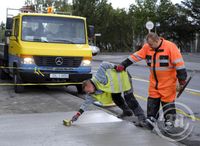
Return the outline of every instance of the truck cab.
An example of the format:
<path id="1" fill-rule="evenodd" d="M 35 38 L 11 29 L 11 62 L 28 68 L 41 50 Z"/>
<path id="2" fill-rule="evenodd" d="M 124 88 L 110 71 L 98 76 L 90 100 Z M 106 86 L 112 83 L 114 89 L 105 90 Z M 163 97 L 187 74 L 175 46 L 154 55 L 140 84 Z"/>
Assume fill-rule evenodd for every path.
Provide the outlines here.
<path id="1" fill-rule="evenodd" d="M 86 19 L 82 17 L 67 15 L 50 14 L 30 13 L 21 13 L 13 18 L 12 29 L 11 34 L 9 38 L 9 43 L 4 47 L 4 59 L 0 61 L 5 67 L 2 72 L 10 75 L 13 79 L 15 92 L 19 93 L 23 91 L 25 83 L 62 83 L 65 85 L 69 85 L 74 84 L 77 88 L 80 93 L 81 91 L 81 84 L 83 80 L 89 79 L 92 77 L 91 70 L 92 52 L 88 42 L 86 22 Z"/>

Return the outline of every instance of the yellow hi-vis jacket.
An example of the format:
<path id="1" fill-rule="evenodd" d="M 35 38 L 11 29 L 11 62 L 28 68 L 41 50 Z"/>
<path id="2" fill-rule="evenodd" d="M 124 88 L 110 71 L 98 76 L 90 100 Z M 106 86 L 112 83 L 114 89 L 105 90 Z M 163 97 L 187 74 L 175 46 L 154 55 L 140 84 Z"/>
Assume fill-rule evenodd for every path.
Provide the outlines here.
<path id="1" fill-rule="evenodd" d="M 122 93 L 131 89 L 131 84 L 129 78 L 128 73 L 124 71 L 120 72 L 116 72 L 116 70 L 114 69 L 107 69 L 106 71 L 106 75 L 108 80 L 107 84 L 103 84 L 94 77 L 91 79 L 92 81 L 95 85 L 97 89 L 103 91 L 103 93 L 101 94 L 91 94 L 91 96 L 102 104 L 102 106 L 109 106 L 113 105 L 113 103 L 111 93 Z"/>
<path id="2" fill-rule="evenodd" d="M 116 72 L 116 70 L 114 69 L 108 69 L 106 70 L 106 74 L 108 81 L 106 85 L 105 83 L 105 85 L 100 82 L 102 81 L 99 81 L 94 77 L 91 79 L 93 83 L 94 83 L 97 88 L 98 89 L 108 93 L 121 93 L 127 91 L 131 89 L 131 86 L 129 78 L 128 73 L 124 71 L 120 72 Z"/>

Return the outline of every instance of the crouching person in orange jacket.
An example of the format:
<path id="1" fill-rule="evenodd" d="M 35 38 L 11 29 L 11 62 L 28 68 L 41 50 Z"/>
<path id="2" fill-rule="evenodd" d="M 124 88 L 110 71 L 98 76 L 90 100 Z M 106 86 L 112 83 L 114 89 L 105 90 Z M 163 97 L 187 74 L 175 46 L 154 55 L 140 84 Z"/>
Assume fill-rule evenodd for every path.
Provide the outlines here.
<path id="1" fill-rule="evenodd" d="M 150 70 L 149 85 L 149 94 L 147 106 L 147 118 L 149 122 L 152 119 L 158 119 L 160 103 L 162 104 L 164 113 L 165 123 L 169 123 L 171 124 L 174 122 L 176 113 L 175 106 L 176 93 L 176 89 L 177 79 L 182 87 L 186 82 L 187 74 L 182 56 L 180 52 L 175 44 L 162 38 L 158 37 L 158 35 L 154 33 L 149 33 L 146 38 L 147 43 L 143 45 L 143 47 L 138 51 L 132 54 L 125 60 L 119 64 L 116 68 L 117 71 L 121 71 L 133 63 L 135 63 L 144 59 L 145 59 L 148 66 Z"/>

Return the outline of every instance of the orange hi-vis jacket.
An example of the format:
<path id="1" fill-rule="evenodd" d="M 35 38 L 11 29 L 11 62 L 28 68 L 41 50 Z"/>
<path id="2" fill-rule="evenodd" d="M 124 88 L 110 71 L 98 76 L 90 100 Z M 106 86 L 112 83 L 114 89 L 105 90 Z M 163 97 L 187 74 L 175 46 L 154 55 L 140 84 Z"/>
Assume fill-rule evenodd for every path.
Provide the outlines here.
<path id="1" fill-rule="evenodd" d="M 146 59 L 146 62 L 150 70 L 150 79 L 149 77 L 150 82 L 149 87 L 149 97 L 156 98 L 161 98 L 161 101 L 166 102 L 172 102 L 175 100 L 176 94 L 177 73 L 176 71 L 178 70 L 185 69 L 184 61 L 180 52 L 175 44 L 162 38 L 162 43 L 160 47 L 156 51 L 153 49 L 147 44 L 144 45 L 141 50 L 138 51 L 131 55 L 130 55 L 128 59 L 133 62 L 137 62 L 143 59 Z"/>

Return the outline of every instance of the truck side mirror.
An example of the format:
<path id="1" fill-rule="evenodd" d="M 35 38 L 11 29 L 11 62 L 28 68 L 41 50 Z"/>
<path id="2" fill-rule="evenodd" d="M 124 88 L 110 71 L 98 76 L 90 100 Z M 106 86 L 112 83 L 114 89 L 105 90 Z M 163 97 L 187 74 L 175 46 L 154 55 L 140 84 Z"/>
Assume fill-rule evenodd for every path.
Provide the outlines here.
<path id="1" fill-rule="evenodd" d="M 100 49 L 96 46 L 90 45 L 90 47 L 92 51 L 92 55 L 95 56 L 100 53 Z"/>
<path id="2" fill-rule="evenodd" d="M 8 17 L 6 21 L 6 28 L 5 35 L 6 37 L 10 37 L 12 33 L 13 19 L 13 18 Z"/>
<path id="3" fill-rule="evenodd" d="M 7 30 L 6 29 L 5 34 L 6 37 L 10 37 L 12 33 L 12 31 L 11 30 Z"/>
<path id="4" fill-rule="evenodd" d="M 6 29 L 8 30 L 12 30 L 13 22 L 13 18 L 9 18 L 9 16 L 6 21 Z"/>

